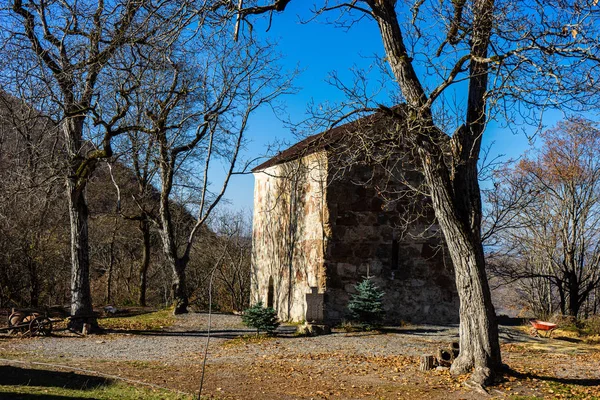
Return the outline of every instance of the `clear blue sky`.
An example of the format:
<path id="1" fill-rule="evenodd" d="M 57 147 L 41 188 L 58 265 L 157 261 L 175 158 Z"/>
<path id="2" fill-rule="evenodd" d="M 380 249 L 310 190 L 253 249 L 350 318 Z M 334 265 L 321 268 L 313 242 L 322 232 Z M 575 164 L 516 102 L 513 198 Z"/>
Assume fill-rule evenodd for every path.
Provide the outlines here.
<path id="1" fill-rule="evenodd" d="M 328 24 L 316 21 L 305 24 L 299 23 L 299 15 L 308 16 L 304 2 L 291 2 L 286 12 L 274 15 L 270 31 L 264 33 L 260 23 L 255 27 L 260 35 L 265 35 L 278 42 L 278 49 L 283 55 L 282 66 L 291 70 L 297 66 L 304 71 L 295 79 L 295 85 L 301 90 L 296 94 L 287 96 L 282 99 L 286 105 L 289 116 L 292 121 L 300 121 L 304 119 L 307 105 L 311 100 L 318 104 L 325 101 L 337 102 L 343 100 L 343 94 L 325 82 L 329 73 L 335 70 L 342 78 L 351 79 L 350 69 L 355 65 L 367 69 L 372 62 L 370 57 L 376 54 L 383 57 L 383 49 L 376 23 L 367 19 L 348 30 L 340 29 Z M 264 154 L 270 144 L 281 142 L 293 143 L 298 140 L 270 110 L 264 109 L 253 116 L 248 134 L 249 142 L 244 153 L 244 158 L 253 158 Z M 518 157 L 528 148 L 528 140 L 525 134 L 515 134 L 493 122 L 488 125 L 484 141 L 484 147 L 493 143 L 491 154 L 502 154 L 508 157 Z M 252 211 L 254 177 L 249 174 L 233 177 L 226 194 L 231 208 Z M 548 124 L 552 124 L 561 117 L 557 114 L 553 114 L 544 120 Z"/>

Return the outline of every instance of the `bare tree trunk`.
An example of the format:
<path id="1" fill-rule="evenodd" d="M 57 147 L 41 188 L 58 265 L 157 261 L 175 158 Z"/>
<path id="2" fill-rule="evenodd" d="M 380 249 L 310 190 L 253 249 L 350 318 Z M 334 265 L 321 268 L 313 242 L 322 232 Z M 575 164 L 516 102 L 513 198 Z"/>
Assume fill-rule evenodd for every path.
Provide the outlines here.
<path id="1" fill-rule="evenodd" d="M 37 262 L 29 257 L 28 263 L 28 267 L 30 283 L 29 292 L 30 292 L 30 296 L 29 302 L 32 307 L 37 307 L 39 303 L 39 294 L 40 288 L 39 279 L 37 271 Z"/>
<path id="2" fill-rule="evenodd" d="M 187 313 L 188 299 L 186 288 L 185 272 L 185 268 L 187 264 L 188 258 L 186 257 L 179 258 L 177 254 L 177 247 L 175 241 L 168 203 L 162 205 L 161 214 L 161 219 L 162 225 L 160 233 L 163 244 L 164 253 L 168 266 L 171 268 L 173 276 L 172 287 L 172 297 L 174 308 L 174 315 Z"/>
<path id="3" fill-rule="evenodd" d="M 577 318 L 579 311 L 581 303 L 580 298 L 580 288 L 579 281 L 577 277 L 576 273 L 570 273 L 568 277 L 568 306 L 567 310 L 569 315 Z"/>
<path id="4" fill-rule="evenodd" d="M 71 164 L 69 174 L 66 179 L 66 192 L 68 199 L 68 205 L 70 221 L 71 243 L 71 315 L 70 328 L 81 331 L 85 323 L 92 324 L 92 331 L 98 330 L 97 321 L 93 313 L 90 284 L 90 274 L 88 220 L 89 215 L 85 192 L 88 177 L 94 164 L 82 165 L 80 153 L 82 145 L 82 137 L 84 116 L 66 118 L 63 124 L 68 155 Z"/>
<path id="5" fill-rule="evenodd" d="M 139 229 L 142 234 L 143 238 L 143 252 L 142 259 L 139 270 L 139 296 L 138 301 L 140 306 L 146 306 L 147 277 L 147 274 L 150 262 L 150 254 L 151 250 L 150 243 L 150 227 L 148 221 L 145 220 L 140 222 Z"/>
<path id="6" fill-rule="evenodd" d="M 118 226 L 117 223 L 118 219 L 118 215 L 115 215 L 114 225 L 109 248 L 109 264 L 107 276 L 106 299 L 106 303 L 109 304 L 112 302 L 112 291 L 113 275 L 115 260 L 114 250 L 115 242 L 116 235 Z"/>
<path id="7" fill-rule="evenodd" d="M 463 374 L 475 369 L 470 379 L 479 384 L 486 385 L 492 383 L 502 366 L 495 312 L 485 270 L 485 259 L 480 237 L 481 205 L 477 176 L 476 165 L 472 165 L 470 173 L 462 171 L 462 181 L 458 181 L 458 174 L 453 181 L 439 178 L 448 175 L 440 164 L 444 160 L 425 157 L 423 161 L 425 176 L 430 187 L 435 213 L 446 240 L 455 270 L 456 283 L 460 301 L 460 354 L 452 365 L 451 371 L 455 374 Z"/>
<path id="8" fill-rule="evenodd" d="M 85 197 L 84 192 L 77 188 L 72 179 L 67 179 L 67 192 L 69 199 L 69 209 L 71 237 L 71 318 L 76 317 L 71 322 L 71 327 L 80 331 L 84 323 L 89 323 L 97 325 L 93 312 L 91 296 L 89 272 L 90 262 L 89 264 L 88 225 L 88 209 Z"/>
<path id="9" fill-rule="evenodd" d="M 189 303 L 186 287 L 185 267 L 187 263 L 184 263 L 183 260 L 177 260 L 173 267 L 173 279 L 172 290 L 173 294 L 174 314 L 182 314 L 188 312 L 187 308 Z"/>

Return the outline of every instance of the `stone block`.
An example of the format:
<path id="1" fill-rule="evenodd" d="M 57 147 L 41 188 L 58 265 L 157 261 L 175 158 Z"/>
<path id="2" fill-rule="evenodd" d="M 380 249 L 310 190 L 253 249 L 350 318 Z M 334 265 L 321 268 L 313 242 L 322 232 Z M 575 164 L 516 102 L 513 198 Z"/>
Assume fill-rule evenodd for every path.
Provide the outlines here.
<path id="1" fill-rule="evenodd" d="M 349 263 L 338 263 L 337 266 L 337 275 L 341 277 L 356 278 L 357 266 Z"/>
<path id="2" fill-rule="evenodd" d="M 323 324 L 317 324 L 305 323 L 298 326 L 297 329 L 296 334 L 300 336 L 314 336 L 330 334 L 332 329 L 327 325 Z"/>

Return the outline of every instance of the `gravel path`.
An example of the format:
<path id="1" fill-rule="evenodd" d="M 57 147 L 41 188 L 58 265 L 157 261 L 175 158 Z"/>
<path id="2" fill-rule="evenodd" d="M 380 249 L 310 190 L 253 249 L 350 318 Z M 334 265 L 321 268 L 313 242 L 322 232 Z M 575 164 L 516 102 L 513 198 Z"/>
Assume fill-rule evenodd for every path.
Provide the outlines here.
<path id="1" fill-rule="evenodd" d="M 294 357 L 305 354 L 316 354 L 324 352 L 343 352 L 360 355 L 378 356 L 397 355 L 420 355 L 429 348 L 434 348 L 441 343 L 448 343 L 459 337 L 457 328 L 436 326 L 399 328 L 387 334 L 335 332 L 331 335 L 312 337 L 294 337 L 295 326 L 283 326 L 279 328 L 277 338 L 258 345 L 240 346 L 230 349 L 223 345 L 226 341 L 255 332 L 242 325 L 240 316 L 221 314 L 213 314 L 211 318 L 211 331 L 210 352 L 213 356 L 226 358 L 245 356 L 269 356 L 273 355 Z M 106 360 L 155 361 L 163 363 L 180 363 L 197 360 L 199 354 L 203 352 L 206 341 L 208 321 L 208 315 L 198 313 L 178 316 L 175 324 L 163 332 L 123 333 L 83 337 L 60 337 L 42 338 L 11 342 L 10 347 L 17 351 L 34 352 L 45 358 L 65 357 L 70 358 L 90 358 Z"/>

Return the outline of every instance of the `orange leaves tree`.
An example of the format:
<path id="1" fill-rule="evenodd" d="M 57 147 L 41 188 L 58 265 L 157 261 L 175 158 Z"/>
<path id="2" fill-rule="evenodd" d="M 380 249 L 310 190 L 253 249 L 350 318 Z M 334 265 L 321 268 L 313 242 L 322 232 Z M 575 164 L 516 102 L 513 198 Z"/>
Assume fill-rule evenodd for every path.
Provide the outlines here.
<path id="1" fill-rule="evenodd" d="M 556 306 L 564 314 L 577 317 L 589 301 L 589 311 L 597 311 L 598 289 L 600 285 L 600 156 L 597 150 L 600 144 L 600 131 L 595 123 L 581 118 L 569 118 L 542 134 L 542 145 L 540 149 L 526 156 L 520 161 L 502 171 L 494 193 L 488 197 L 496 210 L 494 214 L 498 227 L 492 253 L 495 271 L 502 276 L 519 281 L 534 311 L 540 314 L 551 314 Z"/>

